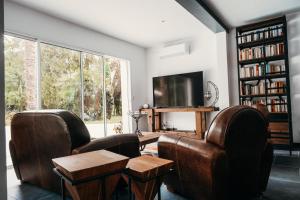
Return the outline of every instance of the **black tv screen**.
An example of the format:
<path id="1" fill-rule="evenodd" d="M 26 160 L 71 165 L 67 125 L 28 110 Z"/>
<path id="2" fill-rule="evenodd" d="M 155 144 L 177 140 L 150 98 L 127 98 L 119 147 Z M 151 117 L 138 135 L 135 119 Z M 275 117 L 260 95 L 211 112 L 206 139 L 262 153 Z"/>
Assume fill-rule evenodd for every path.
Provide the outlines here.
<path id="1" fill-rule="evenodd" d="M 153 101 L 155 107 L 195 107 L 204 105 L 203 90 L 203 72 L 201 71 L 199 72 L 187 73 L 183 74 L 179 74 L 166 76 L 156 77 L 153 78 Z"/>

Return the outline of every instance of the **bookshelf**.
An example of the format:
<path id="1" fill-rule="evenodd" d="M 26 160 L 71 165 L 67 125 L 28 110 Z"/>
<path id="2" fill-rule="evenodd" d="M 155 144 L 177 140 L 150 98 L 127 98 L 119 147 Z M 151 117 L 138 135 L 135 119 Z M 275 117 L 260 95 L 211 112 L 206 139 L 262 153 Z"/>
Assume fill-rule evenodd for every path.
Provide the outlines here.
<path id="1" fill-rule="evenodd" d="M 236 28 L 237 55 L 238 71 L 239 93 L 239 103 L 242 105 L 247 105 L 252 106 L 258 103 L 261 103 L 266 105 L 270 113 L 270 125 L 269 129 L 270 133 L 270 139 L 274 145 L 282 146 L 280 145 L 287 146 L 291 152 L 293 148 L 292 119 L 291 112 L 290 87 L 289 72 L 288 47 L 287 39 L 286 20 L 285 16 L 261 22 L 242 26 Z"/>

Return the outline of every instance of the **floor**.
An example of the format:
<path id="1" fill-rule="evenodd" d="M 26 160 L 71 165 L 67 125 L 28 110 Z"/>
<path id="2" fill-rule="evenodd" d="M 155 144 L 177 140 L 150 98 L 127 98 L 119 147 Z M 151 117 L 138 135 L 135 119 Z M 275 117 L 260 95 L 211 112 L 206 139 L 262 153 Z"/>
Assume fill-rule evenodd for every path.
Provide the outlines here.
<path id="1" fill-rule="evenodd" d="M 288 152 L 276 150 L 275 156 L 267 190 L 264 194 L 264 199 L 269 200 L 300 200 L 300 153 L 299 151 L 292 153 L 294 154 L 290 157 Z M 60 198 L 59 194 L 52 193 L 36 187 L 27 184 L 19 185 L 13 185 L 14 180 L 11 180 L 9 188 L 8 187 L 9 200 L 59 200 Z M 162 200 L 185 200 L 185 198 L 179 196 L 174 194 L 167 191 L 165 186 L 163 184 L 162 189 Z M 120 191 L 121 200 L 127 199 L 127 191 Z M 9 170 L 8 176 L 13 176 L 13 170 Z"/>

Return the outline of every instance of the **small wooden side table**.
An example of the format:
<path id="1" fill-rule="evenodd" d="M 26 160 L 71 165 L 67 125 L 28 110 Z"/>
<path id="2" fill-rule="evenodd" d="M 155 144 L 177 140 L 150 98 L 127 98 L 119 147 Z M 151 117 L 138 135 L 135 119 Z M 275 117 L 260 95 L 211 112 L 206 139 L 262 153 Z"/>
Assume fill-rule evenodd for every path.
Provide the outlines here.
<path id="1" fill-rule="evenodd" d="M 125 179 L 129 186 L 129 198 L 132 199 L 132 193 L 136 194 L 135 195 L 136 199 L 141 200 L 153 200 L 157 192 L 158 194 L 158 199 L 161 199 L 160 191 L 160 187 L 162 183 L 163 176 L 169 172 L 174 163 L 173 161 L 147 155 L 142 155 L 144 156 L 137 157 L 129 160 L 126 168 L 127 168 L 123 175 L 124 179 Z"/>
<path id="2" fill-rule="evenodd" d="M 73 200 L 98 200 L 102 199 L 106 200 L 111 199 L 113 193 L 121 176 L 122 172 L 125 168 L 130 158 L 117 154 L 104 150 L 99 150 L 91 152 L 74 155 L 58 158 L 52 159 L 55 166 L 54 171 L 60 176 L 61 180 L 61 185 L 62 199 L 65 199 L 65 186 L 71 194 Z"/>

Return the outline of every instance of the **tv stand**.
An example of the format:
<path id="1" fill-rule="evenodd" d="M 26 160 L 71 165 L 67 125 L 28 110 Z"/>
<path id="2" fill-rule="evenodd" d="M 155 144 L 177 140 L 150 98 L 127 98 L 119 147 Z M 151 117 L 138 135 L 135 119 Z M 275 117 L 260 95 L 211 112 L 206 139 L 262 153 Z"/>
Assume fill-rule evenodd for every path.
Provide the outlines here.
<path id="1" fill-rule="evenodd" d="M 219 110 L 214 107 L 206 107 L 202 106 L 204 107 L 190 107 L 170 108 L 157 108 L 141 109 L 141 112 L 143 112 L 147 113 L 148 117 L 148 131 L 152 132 L 161 131 L 161 113 L 176 112 L 193 112 L 195 113 L 195 117 L 196 127 L 195 134 L 201 138 L 202 139 L 204 138 L 204 134 L 206 130 L 206 113 L 215 111 Z"/>

